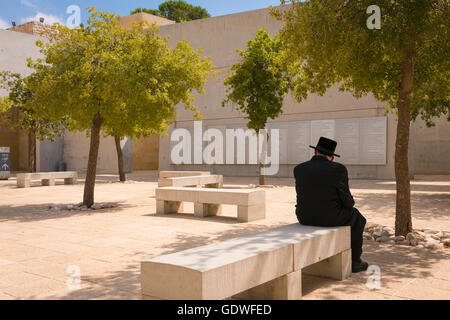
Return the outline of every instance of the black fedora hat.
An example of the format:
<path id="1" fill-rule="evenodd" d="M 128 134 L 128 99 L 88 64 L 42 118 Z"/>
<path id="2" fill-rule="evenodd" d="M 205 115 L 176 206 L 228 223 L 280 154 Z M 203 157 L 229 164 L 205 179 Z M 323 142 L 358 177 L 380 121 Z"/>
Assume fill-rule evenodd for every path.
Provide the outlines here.
<path id="1" fill-rule="evenodd" d="M 337 146 L 337 142 L 333 140 L 323 137 L 321 137 L 316 147 L 312 146 L 309 146 L 324 155 L 340 157 L 341 156 L 334 153 L 335 151 Z"/>

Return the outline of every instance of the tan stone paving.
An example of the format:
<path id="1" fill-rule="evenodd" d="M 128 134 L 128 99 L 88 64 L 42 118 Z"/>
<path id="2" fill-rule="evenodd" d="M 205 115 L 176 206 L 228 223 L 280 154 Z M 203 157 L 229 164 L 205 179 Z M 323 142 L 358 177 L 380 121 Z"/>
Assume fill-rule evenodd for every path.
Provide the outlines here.
<path id="1" fill-rule="evenodd" d="M 244 224 L 236 223 L 235 207 L 225 206 L 223 216 L 199 219 L 190 214 L 164 216 L 156 216 L 155 204 L 156 172 L 139 172 L 129 176 L 130 181 L 125 184 L 117 183 L 115 175 L 100 175 L 96 190 L 96 201 L 118 203 L 118 208 L 96 211 L 83 212 L 55 211 L 48 210 L 50 205 L 76 204 L 81 201 L 83 190 L 82 179 L 79 185 L 47 187 L 35 186 L 28 189 L 16 189 L 15 179 L 0 182 L 0 299 L 140 299 L 140 261 L 164 254 L 170 253 L 269 229 L 297 221 L 294 214 L 295 198 L 294 182 L 289 179 L 269 179 L 269 183 L 278 186 L 273 189 L 267 189 L 267 220 Z M 366 242 L 364 260 L 381 268 L 381 289 L 369 290 L 366 285 L 371 274 L 361 273 L 341 282 L 304 275 L 303 290 L 306 299 L 450 299 L 450 250 L 431 251 L 423 249 Z M 414 180 L 412 188 L 413 221 L 415 228 L 450 231 L 450 176 L 424 176 Z M 371 223 L 393 226 L 395 214 L 395 183 L 391 181 L 369 181 L 359 180 L 350 182 L 358 207 Z M 81 288 L 69 291 L 66 283 L 71 281 L 70 266 L 77 266 L 81 272 Z M 232 186 L 255 184 L 257 178 L 225 178 L 225 185 Z M 186 205 L 186 212 L 193 212 L 193 205 Z"/>

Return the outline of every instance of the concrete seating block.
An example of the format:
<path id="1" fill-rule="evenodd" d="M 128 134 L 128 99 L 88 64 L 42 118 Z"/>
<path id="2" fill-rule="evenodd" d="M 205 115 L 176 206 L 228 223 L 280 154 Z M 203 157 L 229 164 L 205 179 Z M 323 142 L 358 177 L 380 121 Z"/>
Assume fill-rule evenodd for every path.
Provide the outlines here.
<path id="1" fill-rule="evenodd" d="M 179 213 L 183 211 L 184 207 L 182 202 L 168 201 L 163 201 L 157 200 L 157 214 L 160 215 L 174 214 Z"/>
<path id="2" fill-rule="evenodd" d="M 241 222 L 250 222 L 260 220 L 265 218 L 266 206 L 265 201 L 255 205 L 249 206 L 238 206 L 238 221 Z"/>
<path id="3" fill-rule="evenodd" d="M 320 228 L 303 226 L 299 224 L 294 224 L 264 232 L 172 254 L 142 262 L 141 267 L 142 295 L 146 299 L 189 300 L 207 300 L 226 299 L 232 297 L 247 299 L 278 299 L 285 300 L 301 298 L 301 275 L 305 270 L 337 278 L 348 276 L 350 252 L 350 227 L 334 228 Z M 329 239 L 343 240 L 343 244 L 339 246 L 332 246 L 336 251 L 345 246 L 345 250 L 333 252 L 329 257 L 321 257 L 323 250 L 316 252 L 317 246 L 306 245 L 302 248 L 308 252 L 294 250 L 302 247 L 301 243 L 322 243 L 325 248 Z M 301 259 L 306 259 L 304 263 L 297 262 Z M 296 271 L 296 266 L 304 265 Z"/>
<path id="4" fill-rule="evenodd" d="M 306 274 L 338 280 L 343 280 L 347 278 L 351 275 L 352 271 L 351 250 L 347 250 L 336 255 L 312 265 L 303 269 L 303 272 Z"/>
<path id="5" fill-rule="evenodd" d="M 166 178 L 183 177 L 197 176 L 206 175 L 211 175 L 211 172 L 201 171 L 161 171 L 159 177 L 162 179 Z"/>
<path id="6" fill-rule="evenodd" d="M 213 204 L 206 204 L 195 202 L 194 205 L 194 215 L 201 218 L 220 215 L 222 212 L 222 207 L 221 205 Z"/>
<path id="7" fill-rule="evenodd" d="M 302 300 L 302 270 L 293 272 L 271 281 L 256 287 L 245 292 L 234 296 L 233 298 L 241 300 Z"/>
<path id="8" fill-rule="evenodd" d="M 158 187 L 199 187 L 204 186 L 208 188 L 223 188 L 223 176 L 215 175 L 202 175 L 200 176 L 177 177 L 169 178 L 160 178 L 158 181 Z"/>
<path id="9" fill-rule="evenodd" d="M 55 179 L 64 179 L 64 184 L 77 184 L 78 180 L 78 176 L 77 172 L 48 172 L 44 173 L 23 173 L 17 174 L 17 188 L 27 188 L 31 186 L 31 181 L 36 180 L 40 180 L 43 186 L 55 186 Z"/>
<path id="10" fill-rule="evenodd" d="M 249 222 L 265 218 L 265 190 L 233 189 L 221 189 L 199 188 L 188 188 L 166 187 L 156 189 L 156 197 L 157 201 L 164 201 L 169 203 L 164 206 L 161 204 L 158 212 L 173 212 L 170 206 L 172 202 L 190 202 L 194 203 L 194 209 L 196 217 L 205 217 L 219 215 L 221 212 L 221 204 L 234 205 L 238 206 L 238 218 L 239 222 Z"/>

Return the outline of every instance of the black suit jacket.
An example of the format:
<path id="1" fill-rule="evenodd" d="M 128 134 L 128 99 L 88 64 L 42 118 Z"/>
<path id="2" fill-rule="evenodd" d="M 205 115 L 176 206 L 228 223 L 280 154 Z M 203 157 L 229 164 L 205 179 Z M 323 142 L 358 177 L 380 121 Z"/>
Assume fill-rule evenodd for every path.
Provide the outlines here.
<path id="1" fill-rule="evenodd" d="M 296 182 L 297 201 L 296 212 L 298 218 L 301 223 L 307 225 L 322 226 L 326 227 L 343 225 L 351 218 L 353 207 L 355 204 L 354 199 L 349 189 L 348 178 L 348 171 L 344 165 L 330 161 L 326 158 L 321 156 L 314 156 L 312 160 L 298 165 L 294 170 L 294 174 Z"/>

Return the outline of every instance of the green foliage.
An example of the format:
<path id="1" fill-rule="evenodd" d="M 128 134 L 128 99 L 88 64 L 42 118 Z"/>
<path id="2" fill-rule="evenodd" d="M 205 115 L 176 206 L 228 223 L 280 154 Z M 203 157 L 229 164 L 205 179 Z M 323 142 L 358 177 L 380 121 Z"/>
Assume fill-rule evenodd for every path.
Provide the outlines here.
<path id="1" fill-rule="evenodd" d="M 358 98 L 371 93 L 377 100 L 389 103 L 389 109 L 395 109 L 399 98 L 399 89 L 402 78 L 402 69 L 406 48 L 411 45 L 415 48 L 413 97 L 411 105 L 411 113 L 414 120 L 420 116 L 432 126 L 432 118 L 445 114 L 450 118 L 449 89 L 450 61 L 449 57 L 450 47 L 448 32 L 450 28 L 449 11 L 449 2 L 445 0 L 428 0 L 402 1 L 380 0 L 375 3 L 370 0 L 333 0 L 327 1 L 312 0 L 305 2 L 293 1 L 293 6 L 285 11 L 272 10 L 274 15 L 286 23 L 281 31 L 281 38 L 286 45 L 283 54 L 284 67 L 292 75 L 295 86 L 293 92 L 298 101 L 302 101 L 311 93 L 324 94 L 327 89 L 338 84 L 341 90 L 349 91 Z M 366 22 L 370 15 L 366 13 L 367 8 L 374 3 L 381 8 L 381 30 L 368 30 Z"/>
<path id="2" fill-rule="evenodd" d="M 238 51 L 242 58 L 241 62 L 237 63 L 232 66 L 231 73 L 225 81 L 227 87 L 227 99 L 221 104 L 225 107 L 227 103 L 232 102 L 237 105 L 237 109 L 247 115 L 249 129 L 255 129 L 258 133 L 260 129 L 264 129 L 269 118 L 276 119 L 282 112 L 282 108 L 284 100 L 284 96 L 291 88 L 291 83 L 289 77 L 281 70 L 278 62 L 280 50 L 282 47 L 282 42 L 278 39 L 274 39 L 263 29 L 256 32 L 256 38 L 248 42 L 246 49 Z"/>
<path id="3" fill-rule="evenodd" d="M 7 90 L 9 92 L 8 96 L 0 98 L 0 125 L 4 125 L 14 130 L 21 129 L 32 134 L 39 140 L 49 140 L 54 141 L 56 137 L 63 135 L 61 120 L 57 122 L 51 122 L 48 118 L 40 117 L 33 111 L 35 102 L 34 97 L 34 92 L 27 87 L 26 80 L 34 76 L 32 75 L 24 79 L 21 75 L 7 71 L 2 71 L 0 74 L 0 88 Z"/>
<path id="4" fill-rule="evenodd" d="M 170 0 L 160 4 L 158 9 L 147 9 L 139 8 L 131 12 L 131 14 L 140 12 L 144 12 L 166 18 L 170 20 L 178 22 L 182 22 L 200 19 L 211 17 L 207 10 L 199 6 L 194 6 L 182 0 Z"/>
<path id="5" fill-rule="evenodd" d="M 66 127 L 71 131 L 84 131 L 90 129 L 96 116 L 101 115 L 103 132 L 116 136 L 140 137 L 165 131 L 176 120 L 175 105 L 184 104 L 186 108 L 195 111 L 193 91 L 202 93 L 204 85 L 212 71 L 212 64 L 209 59 L 201 56 L 201 50 L 193 50 L 186 41 L 181 41 L 172 50 L 167 46 L 168 39 L 160 37 L 156 26 L 150 26 L 147 22 L 136 23 L 130 31 L 118 25 L 118 17 L 113 14 L 95 11 L 95 8 L 89 8 L 90 16 L 87 27 L 72 29 L 56 24 L 48 35 L 49 42 L 37 42 L 45 59 L 35 61 L 29 60 L 29 67 L 35 70 L 36 75 L 26 83 L 35 91 L 35 111 L 41 116 L 57 121 L 62 118 L 67 118 Z"/>
<path id="6" fill-rule="evenodd" d="M 160 11 L 157 9 L 138 8 L 134 10 L 129 14 L 134 14 L 143 12 L 146 13 L 151 14 L 156 16 L 160 16 Z"/>

